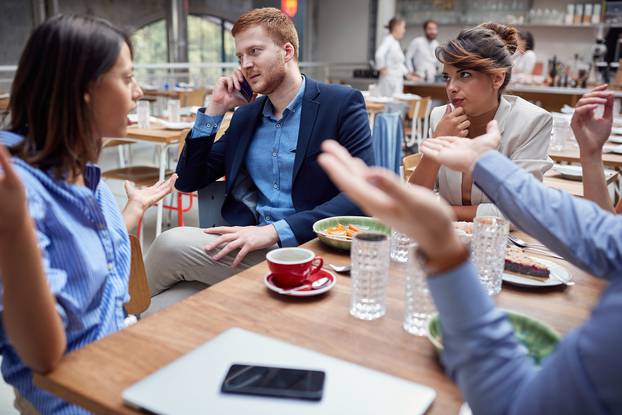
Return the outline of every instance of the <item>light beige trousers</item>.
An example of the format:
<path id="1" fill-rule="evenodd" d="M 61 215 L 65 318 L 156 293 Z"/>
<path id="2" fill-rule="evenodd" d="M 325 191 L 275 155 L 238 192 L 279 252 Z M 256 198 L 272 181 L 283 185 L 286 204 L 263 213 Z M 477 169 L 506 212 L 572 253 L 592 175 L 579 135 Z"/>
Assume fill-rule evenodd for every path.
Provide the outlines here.
<path id="1" fill-rule="evenodd" d="M 251 252 L 246 256 L 238 267 L 232 269 L 231 265 L 238 251 L 234 251 L 218 261 L 211 260 L 211 256 L 217 253 L 218 249 L 212 251 L 208 254 L 203 247 L 216 239 L 218 235 L 205 234 L 201 228 L 189 227 L 177 227 L 162 233 L 154 242 L 145 256 L 145 267 L 152 297 L 181 281 L 197 281 L 210 286 L 223 280 L 263 261 L 267 252 L 271 249 L 277 248 L 278 246 Z"/>

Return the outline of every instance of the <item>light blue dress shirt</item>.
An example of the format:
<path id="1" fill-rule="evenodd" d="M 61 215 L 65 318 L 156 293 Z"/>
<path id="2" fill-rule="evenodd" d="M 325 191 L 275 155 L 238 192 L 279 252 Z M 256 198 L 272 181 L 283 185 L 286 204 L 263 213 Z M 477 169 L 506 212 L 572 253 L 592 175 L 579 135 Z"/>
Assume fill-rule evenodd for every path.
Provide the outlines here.
<path id="1" fill-rule="evenodd" d="M 58 180 L 38 169 L 34 168 L 17 158 L 13 158 L 12 162 L 26 189 L 28 208 L 36 228 L 36 233 L 43 260 L 44 269 L 50 288 L 56 299 L 56 308 L 64 325 L 67 343 L 66 353 L 84 346 L 123 328 L 125 315 L 123 305 L 129 300 L 128 289 L 131 250 L 125 225 L 115 199 L 106 184 L 100 180 L 100 169 L 94 165 L 87 166 L 84 175 L 86 186 L 77 186 Z M 32 372 L 20 359 L 10 342 L 3 327 L 0 327 L 0 351 L 2 355 L 2 376 L 10 384 L 42 414 L 88 414 L 85 410 L 66 402 L 52 394 L 33 385 Z M 3 308 L 0 290 L 0 313 Z"/>
<path id="2" fill-rule="evenodd" d="M 284 247 L 299 245 L 291 228 L 284 218 L 296 212 L 292 199 L 292 189 L 293 169 L 299 132 L 303 98 L 306 82 L 303 75 L 303 81 L 296 95 L 285 109 L 281 118 L 277 120 L 274 114 L 271 102 L 266 100 L 261 120 L 252 139 L 246 157 L 246 167 L 258 191 L 258 199 L 256 208 L 259 225 L 274 225 L 279 237 L 280 245 Z M 209 116 L 200 110 L 197 114 L 197 118 L 189 136 L 189 140 L 202 136 L 209 136 L 216 133 L 222 120 L 222 116 Z"/>
<path id="3" fill-rule="evenodd" d="M 441 317 L 444 346 L 443 361 L 450 377 L 457 382 L 474 414 L 622 414 L 622 408 L 622 328 L 622 217 L 606 212 L 590 201 L 574 198 L 566 193 L 546 187 L 496 151 L 490 151 L 479 160 L 473 173 L 474 182 L 514 224 L 566 258 L 569 262 L 596 276 L 610 281 L 588 321 L 565 337 L 552 355 L 545 359 L 540 369 L 536 367 L 523 346 L 518 342 L 504 313 L 496 308 L 479 283 L 476 269 L 469 261 L 449 272 L 428 278 L 428 284 Z"/>

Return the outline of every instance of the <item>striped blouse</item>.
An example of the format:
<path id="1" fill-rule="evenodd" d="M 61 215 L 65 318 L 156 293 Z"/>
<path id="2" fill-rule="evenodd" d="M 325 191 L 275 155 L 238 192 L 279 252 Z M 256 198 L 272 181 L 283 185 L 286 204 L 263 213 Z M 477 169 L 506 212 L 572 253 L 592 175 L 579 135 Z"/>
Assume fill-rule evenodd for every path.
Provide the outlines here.
<path id="1" fill-rule="evenodd" d="M 93 165 L 87 166 L 84 175 L 86 187 L 69 184 L 27 164 L 20 159 L 14 157 L 11 161 L 26 187 L 28 208 L 35 225 L 38 241 L 42 254 L 45 272 L 50 288 L 56 299 L 56 308 L 64 324 L 67 341 L 66 354 L 123 328 L 125 313 L 122 305 L 128 300 L 128 280 L 130 265 L 130 246 L 127 232 L 120 211 L 112 194 L 104 182 L 100 180 L 100 169 Z M 1 372 L 6 382 L 10 384 L 40 412 L 46 414 L 82 414 L 88 412 L 57 397 L 33 385 L 32 372 L 20 359 L 7 336 L 0 320 L 0 352 L 2 356 Z M 0 297 L 0 313 L 3 309 L 2 297 Z"/>

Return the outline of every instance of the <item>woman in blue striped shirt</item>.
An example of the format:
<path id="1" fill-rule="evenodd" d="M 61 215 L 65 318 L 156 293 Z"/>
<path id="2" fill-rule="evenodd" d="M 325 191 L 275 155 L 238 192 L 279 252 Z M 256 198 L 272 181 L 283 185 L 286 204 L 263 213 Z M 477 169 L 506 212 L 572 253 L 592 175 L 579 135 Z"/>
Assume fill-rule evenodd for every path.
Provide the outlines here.
<path id="1" fill-rule="evenodd" d="M 124 316 L 123 304 L 128 300 L 130 249 L 127 230 L 133 228 L 146 209 L 171 191 L 175 179 L 140 190 L 127 183 L 128 204 L 121 213 L 110 190 L 100 178 L 100 170 L 95 164 L 101 151 L 102 137 L 122 137 L 126 134 L 127 116 L 143 93 L 133 77 L 131 43 L 125 34 L 105 21 L 91 17 L 58 16 L 45 22 L 33 32 L 22 54 L 11 91 L 10 112 L 10 132 L 0 132 L 19 140 L 10 150 L 12 157 L 0 146 L 0 250 L 1 303 L 0 350 L 2 354 L 2 376 L 16 391 L 16 407 L 24 414 L 38 413 L 73 414 L 87 412 L 33 386 L 31 373 L 52 371 L 64 354 L 123 328 Z"/>

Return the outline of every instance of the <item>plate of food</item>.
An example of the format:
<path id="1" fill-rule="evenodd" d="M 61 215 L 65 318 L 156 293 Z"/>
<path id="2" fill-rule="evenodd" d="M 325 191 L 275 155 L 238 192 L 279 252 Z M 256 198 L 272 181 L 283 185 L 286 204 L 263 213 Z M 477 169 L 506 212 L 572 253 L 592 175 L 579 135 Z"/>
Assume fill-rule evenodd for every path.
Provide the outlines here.
<path id="1" fill-rule="evenodd" d="M 502 278 L 505 282 L 520 286 L 531 287 L 545 287 L 563 285 L 564 281 L 569 282 L 572 278 L 570 274 L 566 268 L 559 264 L 549 260 L 537 257 L 527 255 L 524 251 L 517 247 L 507 247 L 504 271 Z"/>
<path id="2" fill-rule="evenodd" d="M 503 310 L 506 314 L 514 330 L 515 335 L 520 343 L 524 345 L 536 364 L 539 366 L 543 359 L 554 351 L 560 340 L 560 335 L 551 327 L 545 323 L 515 311 Z M 438 353 L 443 349 L 441 333 L 441 323 L 437 315 L 428 321 L 427 332 L 427 336 L 430 341 Z"/>
<path id="3" fill-rule="evenodd" d="M 357 232 L 375 232 L 390 235 L 392 230 L 377 219 L 371 217 L 357 216 L 339 216 L 322 219 L 314 223 L 313 228 L 319 239 L 328 246 L 342 250 L 350 250 L 352 238 Z"/>

